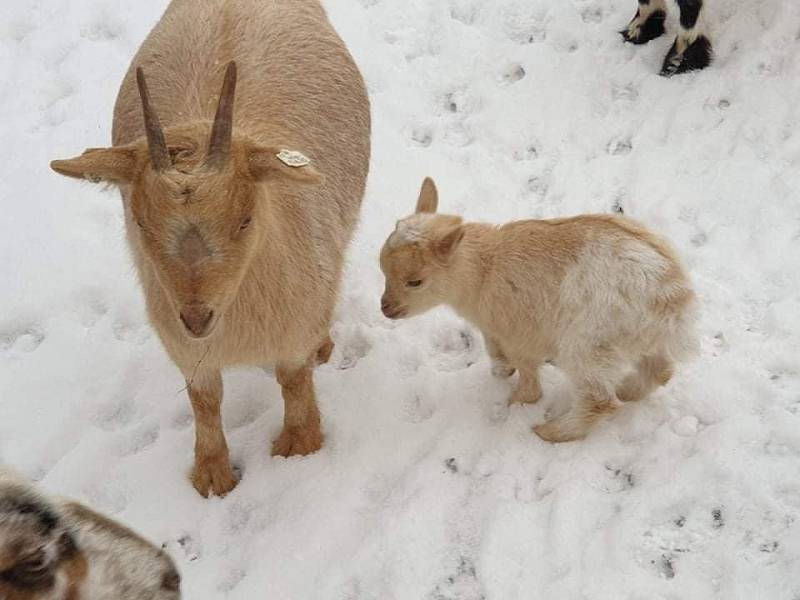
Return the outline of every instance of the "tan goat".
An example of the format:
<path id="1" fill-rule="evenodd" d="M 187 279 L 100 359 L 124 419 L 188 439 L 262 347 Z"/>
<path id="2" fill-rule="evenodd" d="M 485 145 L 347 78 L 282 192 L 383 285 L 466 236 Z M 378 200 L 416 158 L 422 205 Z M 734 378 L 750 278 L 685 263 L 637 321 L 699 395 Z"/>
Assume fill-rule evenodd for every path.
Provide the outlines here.
<path id="1" fill-rule="evenodd" d="M 447 304 L 482 331 L 495 375 L 509 376 L 519 369 L 519 381 L 509 403 L 535 403 L 542 395 L 537 371 L 544 360 L 550 359 L 570 377 L 578 396 L 570 412 L 536 427 L 535 432 L 547 441 L 567 441 L 584 437 L 594 422 L 618 408 L 620 400 L 639 400 L 671 378 L 674 362 L 690 355 L 694 348 L 693 318 L 694 294 L 684 270 L 669 244 L 630 219 L 607 215 L 587 215 L 563 219 L 518 221 L 501 226 L 462 222 L 461 217 L 435 214 L 438 202 L 436 187 L 431 179 L 424 180 L 415 214 L 400 221 L 381 251 L 381 267 L 387 280 L 381 308 L 386 316 L 393 319 L 417 315 L 437 305 Z"/>
<path id="2" fill-rule="evenodd" d="M 326 360 L 332 348 L 328 331 L 340 283 L 344 256 L 355 226 L 365 186 L 370 150 L 370 112 L 365 86 L 356 65 L 317 0 L 210 0 L 206 2 L 174 0 L 140 49 L 125 77 L 115 107 L 111 148 L 87 150 L 81 157 L 52 162 L 53 169 L 66 176 L 116 183 L 122 192 L 128 238 L 144 291 L 149 316 L 169 354 L 185 376 L 196 422 L 195 464 L 191 478 L 198 493 L 224 495 L 236 485 L 221 421 L 222 369 L 234 365 L 275 365 L 285 404 L 284 429 L 273 445 L 273 455 L 309 454 L 321 448 L 323 439 L 311 374 L 317 357 Z M 150 76 L 150 91 L 143 73 Z"/>
<path id="3" fill-rule="evenodd" d="M 162 551 L 125 527 L 75 502 L 46 498 L 14 474 L 0 468 L 0 597 L 4 600 L 179 600 L 181 579 L 171 559 Z"/>

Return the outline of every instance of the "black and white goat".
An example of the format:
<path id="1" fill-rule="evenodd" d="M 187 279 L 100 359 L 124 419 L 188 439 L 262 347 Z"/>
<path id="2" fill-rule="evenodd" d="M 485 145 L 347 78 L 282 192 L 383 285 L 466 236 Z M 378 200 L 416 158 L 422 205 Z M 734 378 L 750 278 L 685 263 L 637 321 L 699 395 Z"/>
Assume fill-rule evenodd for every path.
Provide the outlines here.
<path id="1" fill-rule="evenodd" d="M 15 474 L 0 466 L 0 600 L 180 600 L 180 577 L 171 558 L 161 550 L 122 525 L 75 502 L 42 496 Z"/>
<path id="2" fill-rule="evenodd" d="M 676 0 L 680 10 L 679 28 L 675 41 L 664 59 L 661 75 L 668 76 L 704 68 L 710 64 L 712 56 L 712 46 L 703 21 L 703 0 Z M 667 12 L 667 4 L 665 0 L 638 0 L 638 10 L 626 29 L 620 31 L 626 41 L 636 44 L 643 44 L 665 33 L 664 24 Z"/>

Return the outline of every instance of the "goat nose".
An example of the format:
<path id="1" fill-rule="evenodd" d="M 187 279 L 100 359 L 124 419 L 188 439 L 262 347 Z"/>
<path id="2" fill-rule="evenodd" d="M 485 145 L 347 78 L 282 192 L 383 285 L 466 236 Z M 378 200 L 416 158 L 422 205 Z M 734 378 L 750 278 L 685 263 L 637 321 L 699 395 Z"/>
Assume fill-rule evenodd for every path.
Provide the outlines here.
<path id="1" fill-rule="evenodd" d="M 198 337 L 203 336 L 207 331 L 214 314 L 213 311 L 206 306 L 201 304 L 195 304 L 193 305 L 187 305 L 180 313 L 180 318 L 183 324 L 189 332 Z"/>

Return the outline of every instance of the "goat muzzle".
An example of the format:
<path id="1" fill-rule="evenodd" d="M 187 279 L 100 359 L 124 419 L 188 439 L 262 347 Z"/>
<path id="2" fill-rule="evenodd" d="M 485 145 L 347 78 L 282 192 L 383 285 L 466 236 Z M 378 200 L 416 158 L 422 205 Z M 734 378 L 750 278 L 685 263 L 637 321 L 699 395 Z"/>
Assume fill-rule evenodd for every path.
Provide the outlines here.
<path id="1" fill-rule="evenodd" d="M 184 307 L 180 312 L 180 319 L 188 333 L 193 337 L 200 338 L 207 336 L 211 331 L 214 318 L 214 311 L 204 304 L 191 304 Z"/>

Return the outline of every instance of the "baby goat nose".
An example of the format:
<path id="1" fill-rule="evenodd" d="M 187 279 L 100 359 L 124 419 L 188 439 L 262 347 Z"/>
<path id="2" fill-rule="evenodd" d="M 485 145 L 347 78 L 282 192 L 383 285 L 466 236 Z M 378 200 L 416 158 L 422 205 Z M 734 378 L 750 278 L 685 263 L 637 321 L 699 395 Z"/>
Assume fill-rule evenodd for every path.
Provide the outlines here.
<path id="1" fill-rule="evenodd" d="M 390 303 L 389 302 L 384 295 L 381 299 L 381 309 L 384 314 L 388 311 L 390 307 Z"/>
<path id="2" fill-rule="evenodd" d="M 180 314 L 181 321 L 188 331 L 196 337 L 202 337 L 207 331 L 214 314 L 213 310 L 202 304 L 191 304 L 184 307 Z"/>

